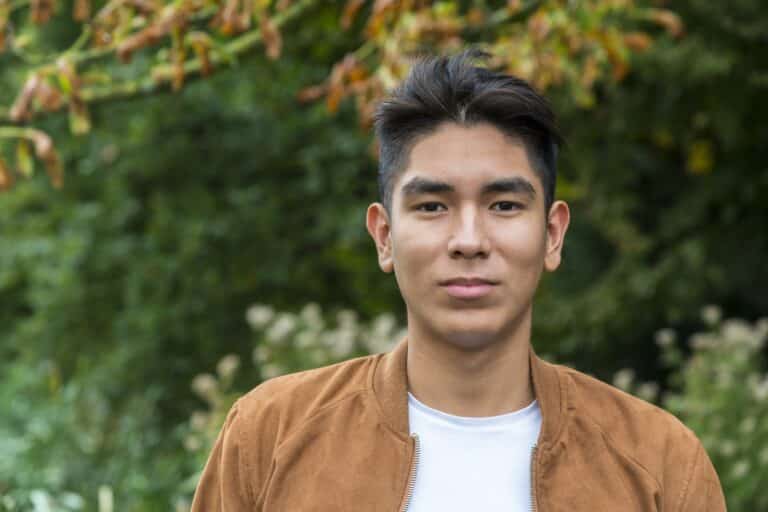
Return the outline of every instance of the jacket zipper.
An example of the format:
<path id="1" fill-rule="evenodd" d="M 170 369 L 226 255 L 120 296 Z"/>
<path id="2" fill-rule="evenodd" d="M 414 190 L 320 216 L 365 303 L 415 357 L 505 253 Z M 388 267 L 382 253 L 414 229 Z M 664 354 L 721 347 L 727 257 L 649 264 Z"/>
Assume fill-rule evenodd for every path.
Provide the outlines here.
<path id="1" fill-rule="evenodd" d="M 531 454 L 531 508 L 530 506 L 531 512 L 537 512 L 536 489 L 536 480 L 535 482 L 536 472 L 535 473 L 536 466 L 535 462 L 537 448 L 537 444 L 534 444 Z"/>
<path id="2" fill-rule="evenodd" d="M 410 434 L 414 439 L 415 446 L 414 453 L 413 462 L 410 469 L 408 485 L 401 512 L 406 512 L 410 504 L 415 485 L 415 481 L 418 467 L 418 462 L 420 454 L 420 449 L 419 438 L 417 434 Z"/>

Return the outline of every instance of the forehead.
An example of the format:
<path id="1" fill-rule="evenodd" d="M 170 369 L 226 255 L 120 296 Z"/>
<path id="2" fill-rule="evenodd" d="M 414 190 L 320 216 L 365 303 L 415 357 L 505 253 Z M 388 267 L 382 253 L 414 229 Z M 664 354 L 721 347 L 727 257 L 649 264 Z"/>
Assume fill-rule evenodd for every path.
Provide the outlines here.
<path id="1" fill-rule="evenodd" d="M 529 181 L 541 196 L 541 183 L 531 164 L 522 141 L 508 136 L 492 125 L 484 123 L 464 127 L 454 123 L 445 123 L 435 131 L 418 139 L 411 149 L 407 165 L 395 181 L 395 197 L 401 194 L 400 188 L 411 178 L 417 176 L 430 179 L 437 179 L 451 184 L 459 192 L 473 192 L 481 189 L 484 184 L 494 180 L 519 177 Z"/>

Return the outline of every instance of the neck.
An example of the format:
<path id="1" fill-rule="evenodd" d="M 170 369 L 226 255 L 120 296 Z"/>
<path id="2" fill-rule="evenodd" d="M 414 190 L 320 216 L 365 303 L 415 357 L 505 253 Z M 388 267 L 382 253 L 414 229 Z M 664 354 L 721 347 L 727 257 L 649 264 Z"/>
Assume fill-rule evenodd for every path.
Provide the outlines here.
<path id="1" fill-rule="evenodd" d="M 447 413 L 462 416 L 491 416 L 516 411 L 530 404 L 534 397 L 530 376 L 529 355 L 531 315 L 530 310 L 512 331 L 468 349 L 429 333 L 409 324 L 408 333 L 407 374 L 409 391 L 422 403 Z"/>

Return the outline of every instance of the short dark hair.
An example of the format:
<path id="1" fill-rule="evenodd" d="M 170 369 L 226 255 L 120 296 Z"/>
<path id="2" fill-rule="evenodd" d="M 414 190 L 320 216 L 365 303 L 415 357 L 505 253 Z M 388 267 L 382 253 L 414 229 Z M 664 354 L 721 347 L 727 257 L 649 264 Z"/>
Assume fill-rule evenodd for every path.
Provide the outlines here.
<path id="1" fill-rule="evenodd" d="M 395 177 L 407 167 L 410 151 L 419 138 L 434 132 L 442 123 L 449 122 L 467 126 L 483 122 L 489 123 L 505 134 L 522 142 L 533 167 L 543 186 L 546 211 L 554 201 L 558 147 L 564 142 L 556 126 L 555 116 L 548 102 L 525 81 L 517 77 L 475 66 L 476 60 L 490 57 L 487 53 L 477 50 L 467 50 L 457 55 L 421 57 L 413 66 L 404 81 L 377 107 L 374 117 L 375 132 L 379 142 L 379 161 L 378 184 L 380 198 L 386 209 L 390 211 Z"/>

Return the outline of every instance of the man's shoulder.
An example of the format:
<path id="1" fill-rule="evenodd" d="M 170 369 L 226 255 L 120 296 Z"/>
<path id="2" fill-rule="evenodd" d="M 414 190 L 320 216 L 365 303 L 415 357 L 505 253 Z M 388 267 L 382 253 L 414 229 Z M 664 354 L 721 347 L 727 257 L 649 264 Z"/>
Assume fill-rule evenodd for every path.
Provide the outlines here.
<path id="1" fill-rule="evenodd" d="M 671 457 L 678 460 L 695 458 L 700 446 L 700 442 L 693 431 L 672 414 L 662 408 L 621 390 L 596 378 L 568 367 L 555 365 L 563 378 L 567 381 L 568 397 L 571 419 L 579 429 L 596 432 L 611 446 L 618 452 L 640 464 L 656 476 Z"/>
<path id="2" fill-rule="evenodd" d="M 280 417 L 291 422 L 301 421 L 334 404 L 369 390 L 372 371 L 381 354 L 376 354 L 347 360 L 334 364 L 317 368 L 283 375 L 266 380 L 238 399 L 236 406 L 239 415 L 249 422 L 264 416 Z"/>

